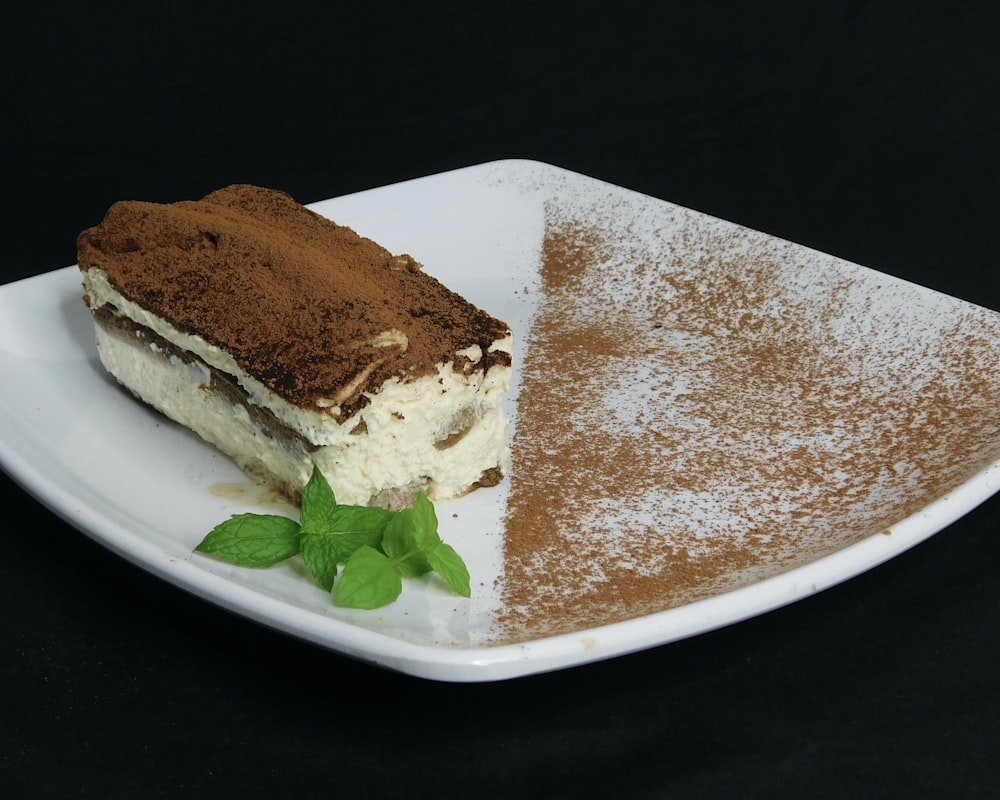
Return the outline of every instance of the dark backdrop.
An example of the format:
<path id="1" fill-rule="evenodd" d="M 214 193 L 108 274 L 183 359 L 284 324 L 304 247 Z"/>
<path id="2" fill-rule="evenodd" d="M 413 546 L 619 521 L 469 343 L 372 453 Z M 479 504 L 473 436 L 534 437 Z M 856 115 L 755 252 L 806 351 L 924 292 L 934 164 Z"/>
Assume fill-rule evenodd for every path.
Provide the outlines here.
<path id="1" fill-rule="evenodd" d="M 998 3 L 643 3 L 494 3 L 474 13 L 475 3 L 125 4 L 70 11 L 14 2 L 5 9 L 0 34 L 1 279 L 6 282 L 75 263 L 75 236 L 120 198 L 176 201 L 240 180 L 281 188 L 305 203 L 486 160 L 517 156 L 544 160 L 802 243 L 1000 310 L 999 9 Z M 998 795 L 998 499 L 993 499 L 926 543 L 878 569 L 796 605 L 727 629 L 617 660 L 501 684 L 440 685 L 377 671 L 236 619 L 148 576 L 67 527 L 3 476 L 0 631 L 0 794 L 6 797 L 315 796 L 443 796 L 804 797 L 985 797 Z"/>

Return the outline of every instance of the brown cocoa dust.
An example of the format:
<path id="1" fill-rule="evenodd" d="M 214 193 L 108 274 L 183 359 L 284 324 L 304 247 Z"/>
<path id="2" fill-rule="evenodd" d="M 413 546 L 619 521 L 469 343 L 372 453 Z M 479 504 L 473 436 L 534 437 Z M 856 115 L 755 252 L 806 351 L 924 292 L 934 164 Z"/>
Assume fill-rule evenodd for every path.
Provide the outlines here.
<path id="1" fill-rule="evenodd" d="M 550 206 L 542 255 L 540 306 L 528 338 L 513 446 L 514 464 L 506 518 L 499 639 L 509 642 L 583 630 L 666 610 L 771 577 L 878 533 L 884 533 L 1000 456 L 1000 315 L 951 301 L 927 310 L 920 290 L 867 271 L 828 266 L 834 259 L 810 263 L 803 248 L 737 228 L 700 225 L 687 216 L 670 221 L 671 236 L 644 238 Z"/>
<path id="2" fill-rule="evenodd" d="M 301 206 L 283 192 L 247 185 L 233 185 L 212 193 L 201 200 L 162 204 L 126 200 L 112 205 L 101 224 L 82 232 L 77 243 L 80 269 L 102 268 L 120 294 L 166 320 L 183 333 L 198 335 L 233 355 L 241 369 L 293 404 L 349 419 L 390 376 L 405 380 L 433 373 L 437 364 L 453 360 L 457 351 L 478 343 L 484 355 L 475 368 L 486 370 L 494 360 L 508 362 L 507 353 L 489 351 L 491 344 L 509 333 L 506 324 L 489 316 L 421 270 L 409 255 L 394 255 L 380 245 Z"/>

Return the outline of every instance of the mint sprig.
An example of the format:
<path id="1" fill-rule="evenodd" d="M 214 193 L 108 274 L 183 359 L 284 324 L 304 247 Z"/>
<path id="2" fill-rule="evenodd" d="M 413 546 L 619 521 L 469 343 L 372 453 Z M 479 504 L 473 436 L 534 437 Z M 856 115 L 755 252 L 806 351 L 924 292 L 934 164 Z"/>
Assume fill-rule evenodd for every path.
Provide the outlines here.
<path id="1" fill-rule="evenodd" d="M 206 536 L 196 549 L 200 552 L 211 554 L 240 566 L 251 567 L 268 567 L 293 556 L 299 551 L 299 525 L 289 518 L 275 515 L 240 514 L 217 526 Z"/>
<path id="2" fill-rule="evenodd" d="M 234 516 L 214 528 L 194 550 L 243 567 L 268 567 L 299 554 L 314 579 L 342 606 L 365 609 L 379 608 L 394 602 L 402 592 L 402 579 L 418 577 L 435 571 L 457 595 L 471 597 L 469 573 L 459 554 L 440 539 L 433 503 L 421 492 L 412 508 L 391 512 L 383 508 L 338 504 L 332 489 L 316 467 L 302 493 L 300 522 L 278 515 L 245 513 Z"/>
<path id="3" fill-rule="evenodd" d="M 401 593 L 403 577 L 419 577 L 431 571 L 436 571 L 455 593 L 465 597 L 471 596 L 469 572 L 455 550 L 442 541 L 438 533 L 438 522 L 432 503 L 420 492 L 413 507 L 392 514 L 386 523 L 380 548 L 361 546 L 346 562 L 337 594 L 339 604 L 360 608 L 374 608 L 393 602 Z"/>

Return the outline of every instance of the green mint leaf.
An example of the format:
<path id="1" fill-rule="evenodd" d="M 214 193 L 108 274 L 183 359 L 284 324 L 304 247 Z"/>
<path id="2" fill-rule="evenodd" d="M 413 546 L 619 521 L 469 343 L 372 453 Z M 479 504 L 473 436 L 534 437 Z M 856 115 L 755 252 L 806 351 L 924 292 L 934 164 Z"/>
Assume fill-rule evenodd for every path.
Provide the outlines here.
<path id="1" fill-rule="evenodd" d="M 328 592 L 332 590 L 338 572 L 339 552 L 335 537 L 302 533 L 301 538 L 301 553 L 305 564 L 318 583 Z"/>
<path id="2" fill-rule="evenodd" d="M 311 573 L 326 590 L 331 590 L 336 577 L 338 564 L 345 563 L 360 546 L 377 548 L 381 542 L 384 528 L 390 513 L 381 507 L 345 506 L 336 506 L 324 521 L 319 530 L 303 528 L 301 536 L 303 558 Z"/>
<path id="3" fill-rule="evenodd" d="M 399 571 L 386 555 L 369 546 L 365 545 L 357 549 L 345 564 L 336 593 L 336 598 L 339 605 L 352 608 L 367 609 L 374 609 L 390 604 L 398 598 L 402 590 L 402 581 Z"/>
<path id="4" fill-rule="evenodd" d="M 392 513 L 385 526 L 381 546 L 381 550 L 390 558 L 398 557 L 414 546 L 412 535 L 412 509 L 406 509 Z"/>
<path id="5" fill-rule="evenodd" d="M 390 512 L 382 508 L 346 505 L 341 505 L 336 502 L 332 489 L 318 468 L 314 467 L 312 474 L 302 493 L 301 512 L 301 527 L 304 535 L 336 537 L 336 541 L 320 545 L 309 545 L 312 549 L 322 547 L 328 558 L 332 558 L 335 563 L 344 563 L 361 544 L 376 547 L 380 544 L 384 526 Z"/>
<path id="6" fill-rule="evenodd" d="M 362 545 L 378 548 L 382 540 L 385 527 L 392 513 L 380 507 L 348 506 L 350 505 L 338 506 L 328 520 L 328 524 L 324 532 L 327 537 L 334 540 L 338 553 L 338 559 L 342 564 Z"/>
<path id="7" fill-rule="evenodd" d="M 300 519 L 303 529 L 315 532 L 322 532 L 327 521 L 337 508 L 337 504 L 334 493 L 322 472 L 314 465 L 310 478 L 302 491 Z"/>
<path id="8" fill-rule="evenodd" d="M 426 553 L 433 549 L 441 541 L 438 531 L 438 521 L 432 502 L 421 492 L 418 494 L 412 509 L 413 539 L 419 548 Z"/>
<path id="9" fill-rule="evenodd" d="M 431 567 L 415 538 L 416 524 L 413 508 L 394 512 L 386 523 L 382 541 L 382 550 L 405 577 L 418 577 L 431 571 Z"/>
<path id="10" fill-rule="evenodd" d="M 297 554 L 300 548 L 299 536 L 300 526 L 294 520 L 278 515 L 242 514 L 234 516 L 214 528 L 194 550 L 208 554 L 240 566 L 251 567 L 268 567 Z"/>
<path id="11" fill-rule="evenodd" d="M 455 593 L 463 597 L 471 597 L 470 576 L 468 570 L 463 560 L 451 546 L 443 542 L 439 542 L 427 555 L 427 559 L 434 571 L 438 573 Z"/>

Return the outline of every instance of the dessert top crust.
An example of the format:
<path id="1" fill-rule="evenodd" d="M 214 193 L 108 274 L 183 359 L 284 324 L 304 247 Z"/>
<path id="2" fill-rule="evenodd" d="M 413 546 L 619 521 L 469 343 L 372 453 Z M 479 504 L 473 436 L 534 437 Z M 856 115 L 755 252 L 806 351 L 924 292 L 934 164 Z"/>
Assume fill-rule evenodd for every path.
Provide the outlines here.
<path id="1" fill-rule="evenodd" d="M 409 255 L 395 256 L 378 244 L 303 207 L 283 192 L 247 185 L 235 185 L 211 193 L 202 200 L 163 204 L 123 200 L 110 208 L 101 224 L 79 234 L 78 260 L 81 271 L 99 267 L 119 294 L 166 320 L 182 333 L 198 336 L 230 353 L 245 372 L 294 405 L 321 411 L 325 405 L 344 419 L 366 404 L 365 393 L 373 393 L 391 376 L 407 381 L 434 372 L 437 364 L 464 359 L 456 353 L 478 344 L 483 356 L 473 367 L 486 371 L 494 360 L 509 364 L 509 353 L 489 351 L 493 343 L 510 335 L 508 326 L 479 309 L 425 273 Z"/>

